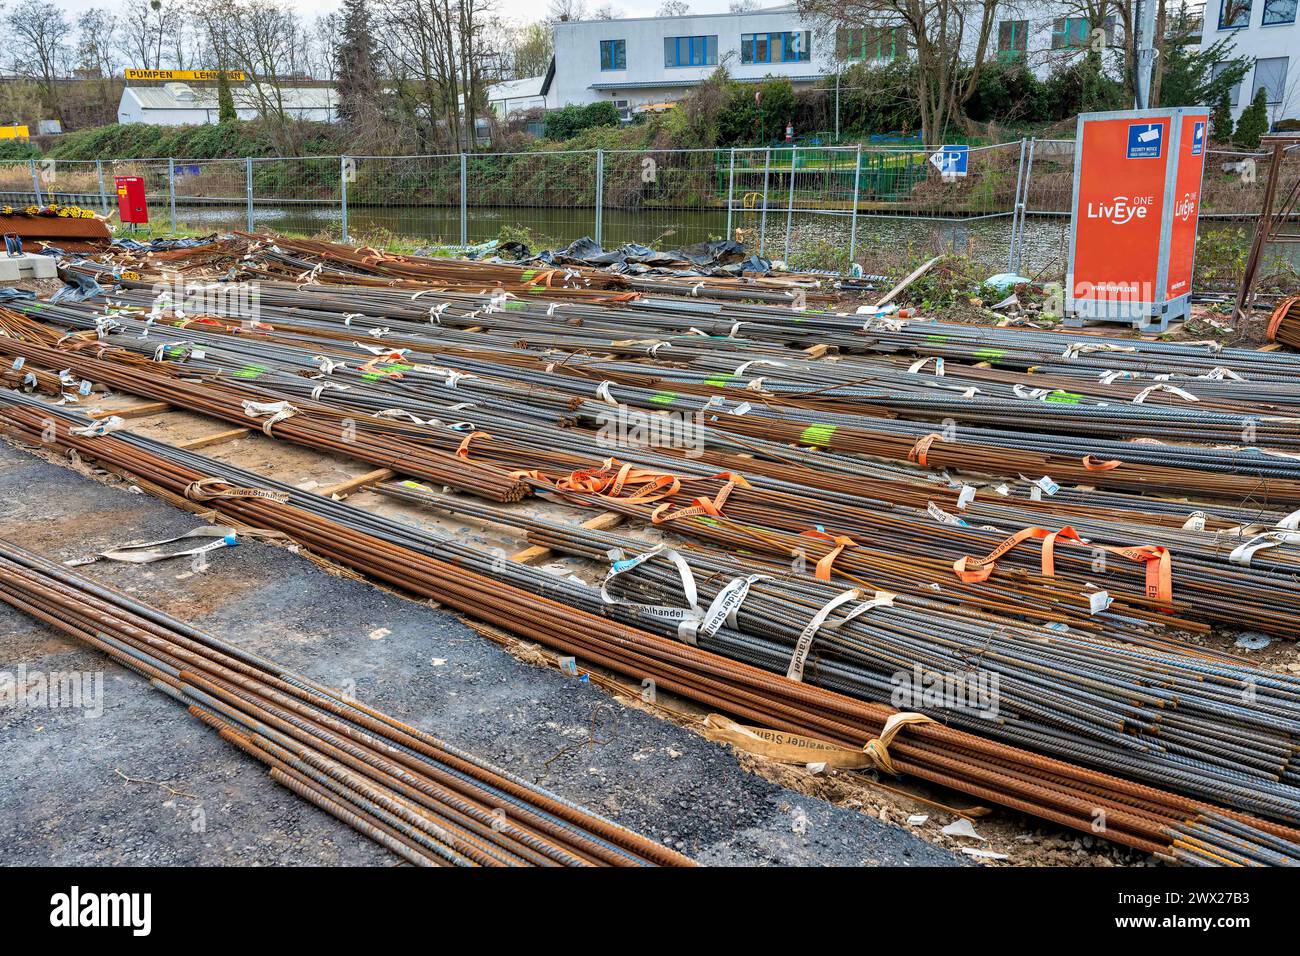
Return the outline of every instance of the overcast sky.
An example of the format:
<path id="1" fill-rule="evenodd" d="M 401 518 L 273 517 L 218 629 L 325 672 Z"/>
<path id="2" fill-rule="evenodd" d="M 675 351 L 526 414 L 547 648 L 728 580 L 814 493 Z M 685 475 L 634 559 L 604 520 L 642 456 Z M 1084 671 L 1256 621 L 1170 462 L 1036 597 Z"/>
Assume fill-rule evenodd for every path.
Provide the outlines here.
<path id="1" fill-rule="evenodd" d="M 496 6 L 503 18 L 520 23 L 530 22 L 536 19 L 539 8 L 545 11 L 547 4 L 546 0 L 496 0 Z M 663 0 L 620 0 L 611 4 L 626 17 L 641 17 L 654 15 Z M 338 9 L 342 0 L 288 0 L 308 21 L 318 15 Z M 74 20 L 78 14 L 90 7 L 117 8 L 121 0 L 54 0 L 68 15 L 70 20 Z M 691 13 L 726 12 L 729 0 L 690 0 Z M 606 0 L 587 0 L 589 10 L 605 5 Z M 772 0 L 767 6 L 776 6 L 779 0 Z"/>

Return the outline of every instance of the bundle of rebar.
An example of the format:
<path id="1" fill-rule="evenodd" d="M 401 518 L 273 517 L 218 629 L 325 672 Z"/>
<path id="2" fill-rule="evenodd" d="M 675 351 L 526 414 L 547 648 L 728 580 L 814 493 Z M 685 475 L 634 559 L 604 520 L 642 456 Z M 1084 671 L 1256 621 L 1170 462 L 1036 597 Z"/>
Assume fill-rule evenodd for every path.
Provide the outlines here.
<path id="1" fill-rule="evenodd" d="M 184 501 L 185 490 L 206 479 L 220 479 L 228 489 L 217 510 L 248 526 L 282 532 L 313 551 L 387 583 L 634 680 L 652 679 L 665 690 L 763 725 L 889 755 L 884 766 L 1169 859 L 1200 865 L 1288 865 L 1300 858 L 1300 832 L 1286 826 L 1126 780 L 933 723 L 912 724 L 888 742 L 881 737 L 895 709 L 789 679 L 663 635 L 665 622 L 643 617 L 634 626 L 581 607 L 604 608 L 597 592 L 521 565 L 501 562 L 487 553 L 245 471 L 126 432 L 94 437 L 69 432 L 86 418 L 31 397 L 10 394 L 0 409 L 0 418 L 28 440 L 74 450 L 174 501 Z M 1095 826 L 1100 811 L 1106 825 Z"/>
<path id="2" fill-rule="evenodd" d="M 1287 346 L 1293 349 L 1300 349 L 1300 296 L 1292 296 L 1282 300 L 1272 314 L 1267 331 L 1269 340 Z"/>
<path id="3" fill-rule="evenodd" d="M 591 866 L 692 865 L 689 859 L 422 731 L 221 639 L 191 627 L 151 607 L 0 539 L 0 600 L 98 650 L 169 695 L 228 742 L 268 767 L 270 778 L 412 864 L 423 866 Z"/>

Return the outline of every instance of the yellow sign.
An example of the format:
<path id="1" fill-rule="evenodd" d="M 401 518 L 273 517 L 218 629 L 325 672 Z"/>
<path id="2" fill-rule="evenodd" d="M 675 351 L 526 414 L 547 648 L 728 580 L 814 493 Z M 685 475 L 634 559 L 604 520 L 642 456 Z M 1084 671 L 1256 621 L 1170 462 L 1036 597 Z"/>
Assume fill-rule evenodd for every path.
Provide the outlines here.
<path id="1" fill-rule="evenodd" d="M 133 69 L 127 68 L 124 72 L 125 79 L 129 80 L 152 81 L 215 81 L 219 79 L 221 71 L 213 70 L 163 70 Z M 225 70 L 227 80 L 238 82 L 243 82 L 245 78 L 245 72 L 237 70 Z"/>
<path id="2" fill-rule="evenodd" d="M 10 126 L 0 126 L 0 139 L 25 139 L 29 138 L 29 128 L 25 125 L 12 125 Z"/>

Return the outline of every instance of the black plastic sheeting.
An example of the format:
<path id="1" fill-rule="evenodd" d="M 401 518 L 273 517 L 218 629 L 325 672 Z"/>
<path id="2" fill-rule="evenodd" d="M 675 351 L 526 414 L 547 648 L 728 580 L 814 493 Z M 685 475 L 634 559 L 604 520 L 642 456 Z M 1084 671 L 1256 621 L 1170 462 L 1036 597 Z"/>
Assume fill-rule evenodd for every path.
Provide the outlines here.
<path id="1" fill-rule="evenodd" d="M 158 238 L 143 242 L 127 237 L 119 237 L 112 240 L 111 246 L 137 252 L 159 252 L 205 245 L 215 242 L 218 238 L 216 233 L 205 237 Z"/>
<path id="2" fill-rule="evenodd" d="M 756 256 L 746 256 L 744 245 L 729 239 L 704 242 L 666 251 L 657 250 L 635 243 L 628 243 L 611 250 L 605 250 L 590 237 L 582 237 L 561 250 L 547 251 L 532 255 L 527 247 L 517 242 L 505 243 L 497 247 L 492 261 L 503 261 L 502 256 L 509 256 L 513 261 L 554 265 L 576 265 L 600 268 L 619 273 L 688 276 L 767 274 L 771 269 L 770 261 Z"/>

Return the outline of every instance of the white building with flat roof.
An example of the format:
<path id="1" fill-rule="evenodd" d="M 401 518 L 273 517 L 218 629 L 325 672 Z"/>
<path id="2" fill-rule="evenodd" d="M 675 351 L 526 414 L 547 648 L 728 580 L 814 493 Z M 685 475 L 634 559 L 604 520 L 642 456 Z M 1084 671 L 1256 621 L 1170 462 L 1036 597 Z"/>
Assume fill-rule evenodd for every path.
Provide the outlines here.
<path id="1" fill-rule="evenodd" d="M 554 79 L 548 96 L 552 107 L 612 100 L 624 110 L 638 105 L 676 100 L 724 64 L 735 80 L 757 82 L 770 76 L 785 77 L 798 85 L 812 84 L 834 69 L 834 43 L 826 44 L 813 37 L 814 26 L 802 20 L 793 6 L 735 14 L 731 13 L 587 21 L 562 21 L 554 24 Z"/>
<path id="2" fill-rule="evenodd" d="M 170 126 L 218 123 L 220 110 L 217 86 L 194 87 L 182 82 L 169 82 L 156 86 L 128 86 L 123 89 L 118 110 L 118 123 L 142 123 Z M 330 87 L 281 87 L 278 93 L 271 87 L 264 86 L 261 93 L 271 104 L 282 104 L 285 114 L 293 119 L 332 122 L 337 119 L 337 92 Z M 249 85 L 232 85 L 232 96 L 238 118 L 244 120 L 257 118 L 261 114 L 262 97 Z"/>
<path id="3" fill-rule="evenodd" d="M 1233 38 L 1232 56 L 1249 58 L 1253 65 L 1230 97 L 1235 120 L 1251 102 L 1259 89 L 1265 89 L 1271 122 L 1300 118 L 1300 41 L 1300 29 L 1297 25 L 1297 0 L 1207 0 L 1202 49 L 1225 37 Z"/>

